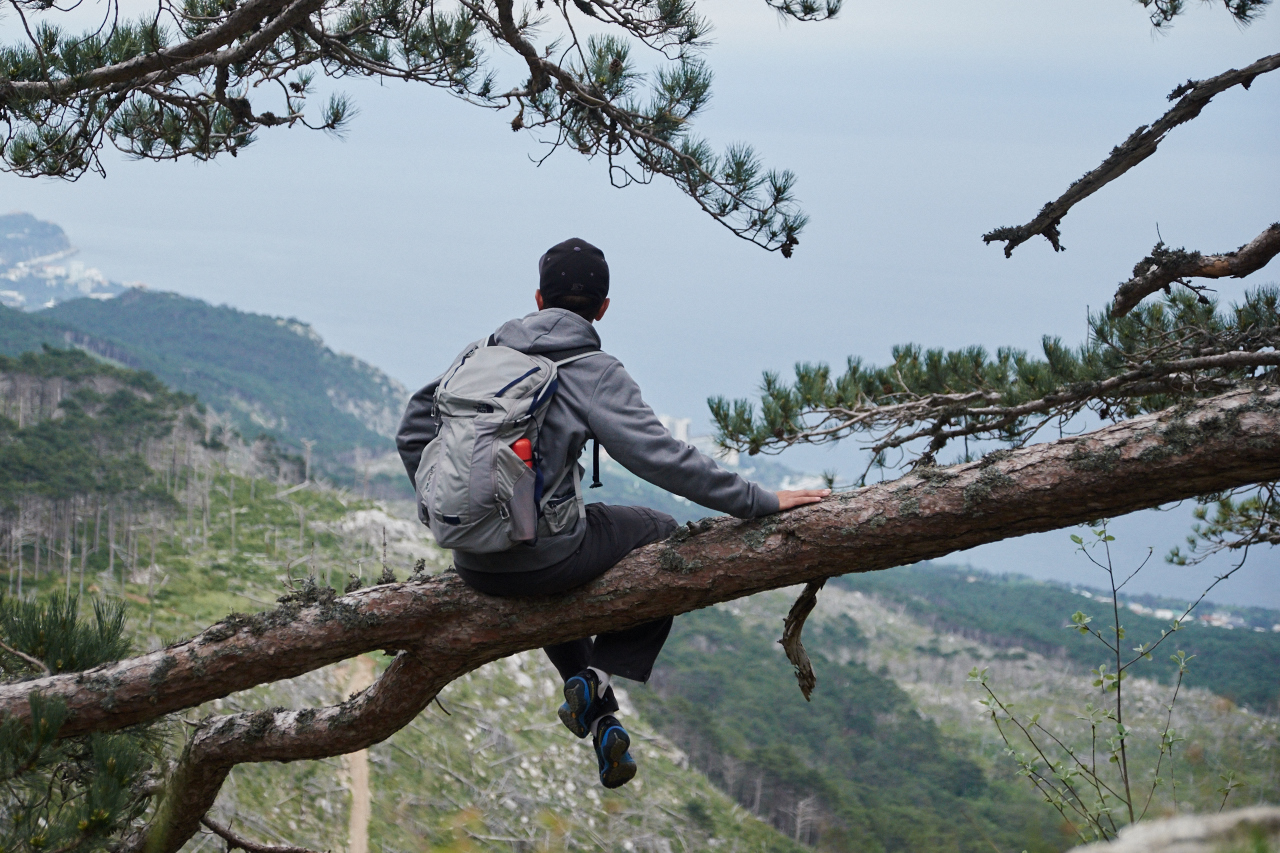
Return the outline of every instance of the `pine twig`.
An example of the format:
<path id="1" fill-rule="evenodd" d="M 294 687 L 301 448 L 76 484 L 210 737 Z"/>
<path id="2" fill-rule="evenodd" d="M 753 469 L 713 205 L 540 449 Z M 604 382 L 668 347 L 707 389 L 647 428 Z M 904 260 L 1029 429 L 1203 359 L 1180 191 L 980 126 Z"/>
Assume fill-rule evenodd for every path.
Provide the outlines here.
<path id="1" fill-rule="evenodd" d="M 41 670 L 44 676 L 48 676 L 52 674 L 50 669 L 45 663 L 34 657 L 12 647 L 0 640 L 0 648 L 20 658 Z"/>

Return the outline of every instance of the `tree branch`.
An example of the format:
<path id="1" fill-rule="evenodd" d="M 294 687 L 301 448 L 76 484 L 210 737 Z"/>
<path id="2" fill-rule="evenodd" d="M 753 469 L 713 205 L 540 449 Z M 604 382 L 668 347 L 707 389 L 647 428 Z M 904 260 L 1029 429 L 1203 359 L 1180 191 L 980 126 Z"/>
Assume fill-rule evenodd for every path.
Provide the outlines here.
<path id="1" fill-rule="evenodd" d="M 51 674 L 50 668 L 42 661 L 35 657 L 10 646 L 2 641 L 0 641 L 0 649 L 5 651 L 18 657 L 41 672 L 43 675 L 47 676 Z"/>
<path id="2" fill-rule="evenodd" d="M 234 11 L 224 22 L 195 37 L 173 47 L 145 54 L 123 62 L 91 70 L 85 73 L 54 80 L 38 81 L 8 81 L 0 105 L 5 105 L 13 96 L 25 100 L 60 99 L 79 93 L 124 84 L 130 88 L 137 85 L 139 80 L 155 73 L 174 74 L 174 67 L 181 67 L 184 72 L 214 64 L 218 50 L 259 27 L 262 21 L 277 15 L 289 5 L 288 0 L 251 0 Z"/>
<path id="3" fill-rule="evenodd" d="M 1280 223 L 1274 223 L 1247 244 L 1232 252 L 1216 255 L 1203 256 L 1198 252 L 1189 253 L 1184 250 L 1168 250 L 1161 241 L 1155 246 L 1151 255 L 1141 261 L 1134 267 L 1133 278 L 1119 285 L 1110 312 L 1113 318 L 1125 315 L 1135 307 L 1147 296 L 1161 290 L 1168 291 L 1171 284 L 1191 277 L 1210 278 L 1214 279 L 1227 277 L 1242 278 L 1266 266 L 1280 251 Z"/>
<path id="4" fill-rule="evenodd" d="M 794 603 L 784 620 L 784 629 L 782 638 L 778 641 L 783 647 L 789 661 L 793 664 L 800 689 L 806 701 L 810 700 L 811 693 L 816 685 L 816 678 L 808 655 L 803 645 L 801 635 L 806 620 L 816 604 L 817 594 L 827 581 L 823 579 L 809 582 L 801 594 Z"/>
<path id="5" fill-rule="evenodd" d="M 247 853 L 316 853 L 306 848 L 283 845 L 270 845 L 254 842 L 237 835 L 228 828 L 221 825 L 204 816 L 200 821 L 201 824 L 226 841 L 228 851 L 238 849 L 243 850 Z"/>
<path id="6" fill-rule="evenodd" d="M 279 709 L 212 717 L 200 722 L 170 779 L 155 819 L 147 829 L 126 840 L 121 853 L 176 853 L 199 829 L 202 818 L 212 806 L 228 773 L 237 764 L 270 761 L 291 761 L 323 758 L 357 751 L 382 741 L 410 723 L 452 678 L 426 668 L 413 654 L 400 653 L 375 684 L 339 705 L 298 711 Z M 293 848 L 246 848 L 251 853 L 286 853 Z"/>
<path id="7" fill-rule="evenodd" d="M 633 625 L 763 591 L 830 576 L 908 564 L 1009 537 L 1055 529 L 1280 477 L 1280 388 L 1260 384 L 1050 443 L 991 454 L 981 461 L 943 468 L 923 468 L 898 480 L 852 491 L 817 505 L 758 520 L 713 519 L 632 554 L 606 575 L 569 596 L 499 600 L 474 593 L 452 572 L 424 580 L 373 586 L 336 599 L 331 591 L 287 597 L 277 609 L 253 616 L 233 615 L 191 639 L 152 653 L 85 671 L 0 686 L 0 715 L 29 719 L 28 692 L 65 702 L 69 713 L 59 736 L 120 729 L 264 683 L 290 678 L 359 654 L 382 649 L 405 649 L 423 673 L 415 702 L 424 706 L 437 687 L 488 662 L 524 650 Z M 278 753 L 259 740 L 245 751 L 247 761 L 318 757 L 309 747 L 304 754 Z"/>
<path id="8" fill-rule="evenodd" d="M 1045 236 L 1057 252 L 1062 250 L 1059 228 L 1062 220 L 1072 207 L 1154 154 L 1158 146 L 1172 129 L 1197 117 L 1214 96 L 1238 84 L 1248 89 L 1256 77 L 1280 67 L 1280 52 L 1263 58 L 1242 69 L 1233 69 L 1203 81 L 1190 81 L 1176 88 L 1168 98 L 1178 102 L 1152 125 L 1139 127 L 1097 167 L 1073 183 L 1057 200 L 1047 203 L 1033 220 L 1024 225 L 998 228 L 982 236 L 985 243 L 1003 242 L 1005 257 L 1010 257 L 1014 248 L 1036 235 Z"/>

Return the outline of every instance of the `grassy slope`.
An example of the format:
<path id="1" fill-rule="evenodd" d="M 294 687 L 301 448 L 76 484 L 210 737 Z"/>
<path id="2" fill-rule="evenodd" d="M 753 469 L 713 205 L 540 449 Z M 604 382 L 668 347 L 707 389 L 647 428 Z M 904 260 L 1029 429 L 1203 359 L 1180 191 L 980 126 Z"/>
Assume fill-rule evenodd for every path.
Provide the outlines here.
<path id="1" fill-rule="evenodd" d="M 1110 604 L 1085 598 L 1062 587 L 1016 577 L 1004 578 L 954 569 L 920 566 L 845 577 L 835 581 L 843 587 L 872 593 L 901 604 L 913 617 L 950 631 L 963 632 L 1004 645 L 1017 645 L 1049 655 L 1061 655 L 1081 667 L 1094 667 L 1104 660 L 1105 650 L 1097 643 L 1065 629 L 1073 612 L 1083 610 L 1104 633 L 1114 621 Z M 1280 633 L 1230 630 L 1187 624 L 1158 655 L 1159 666 L 1152 667 L 1153 676 L 1167 682 L 1174 669 L 1166 663 L 1176 648 L 1198 656 L 1189 681 L 1241 704 L 1261 710 L 1280 708 Z M 1121 609 L 1121 622 L 1126 631 L 1126 648 L 1158 639 L 1169 622 Z"/>

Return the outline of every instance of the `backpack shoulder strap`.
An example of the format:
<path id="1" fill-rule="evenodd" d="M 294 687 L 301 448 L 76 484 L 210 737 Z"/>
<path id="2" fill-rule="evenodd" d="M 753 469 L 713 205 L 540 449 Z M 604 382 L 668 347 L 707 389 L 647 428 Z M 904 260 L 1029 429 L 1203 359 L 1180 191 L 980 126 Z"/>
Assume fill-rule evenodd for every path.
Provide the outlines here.
<path id="1" fill-rule="evenodd" d="M 602 352 L 597 346 L 584 346 L 582 347 L 569 348 L 562 350 L 536 354 L 551 361 L 558 367 L 578 360 L 589 355 Z"/>

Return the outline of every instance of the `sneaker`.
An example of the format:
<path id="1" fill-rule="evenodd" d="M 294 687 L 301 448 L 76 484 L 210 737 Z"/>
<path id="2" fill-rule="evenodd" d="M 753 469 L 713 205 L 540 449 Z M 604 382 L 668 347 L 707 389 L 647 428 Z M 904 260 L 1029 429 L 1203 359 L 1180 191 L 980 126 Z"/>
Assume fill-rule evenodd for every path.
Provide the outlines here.
<path id="1" fill-rule="evenodd" d="M 558 716 L 567 728 L 579 739 L 584 738 L 590 731 L 590 724 L 599 712 L 597 707 L 601 704 L 599 694 L 599 679 L 595 672 L 588 668 L 566 681 L 563 692 L 566 701 L 558 709 Z"/>
<path id="2" fill-rule="evenodd" d="M 594 745 L 598 760 L 600 780 L 603 786 L 610 789 L 617 788 L 625 784 L 633 778 L 637 771 L 637 765 L 629 753 L 630 740 L 628 734 L 615 717 L 608 714 L 599 720 L 594 741 Z"/>

